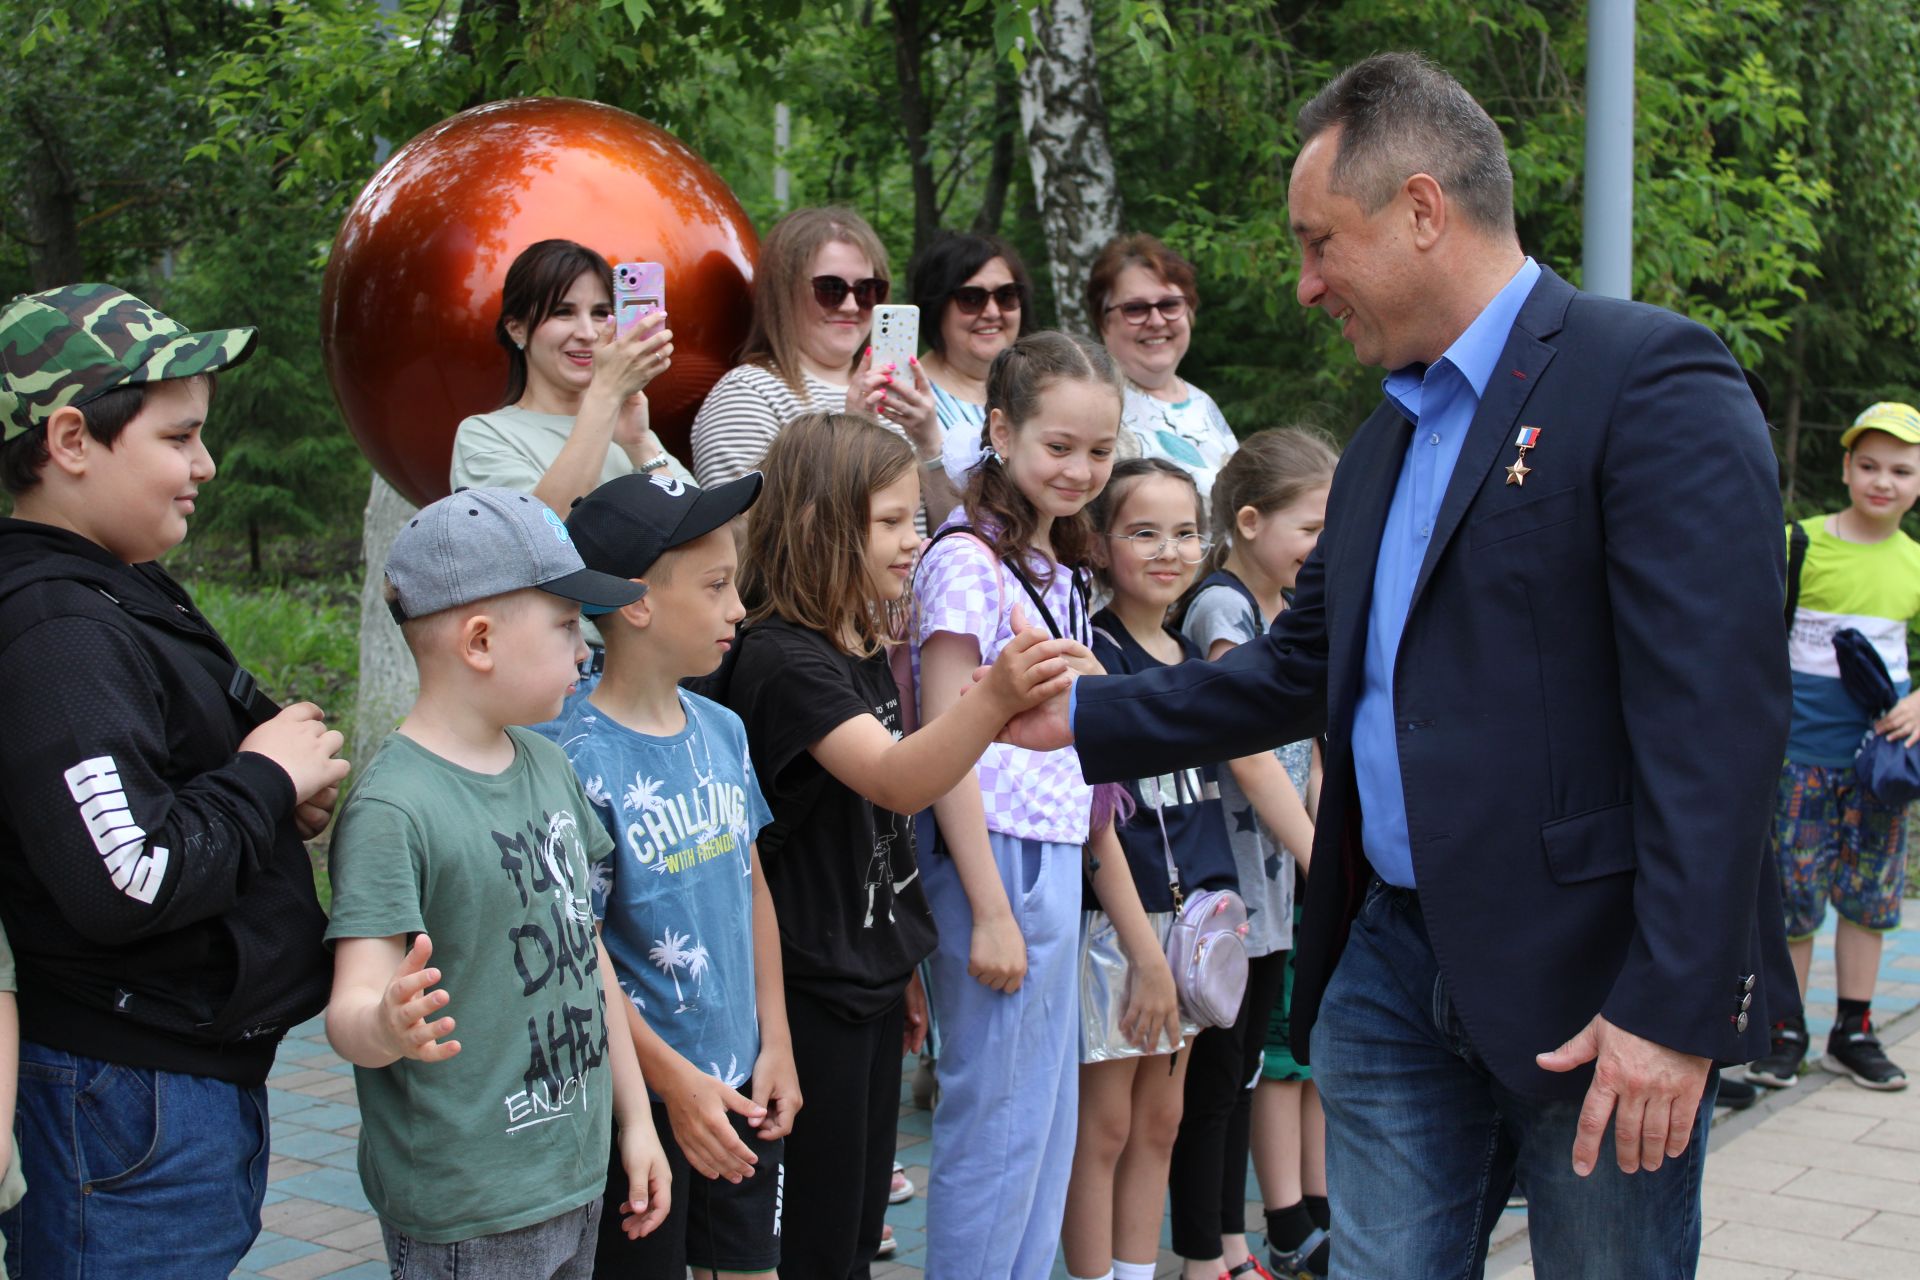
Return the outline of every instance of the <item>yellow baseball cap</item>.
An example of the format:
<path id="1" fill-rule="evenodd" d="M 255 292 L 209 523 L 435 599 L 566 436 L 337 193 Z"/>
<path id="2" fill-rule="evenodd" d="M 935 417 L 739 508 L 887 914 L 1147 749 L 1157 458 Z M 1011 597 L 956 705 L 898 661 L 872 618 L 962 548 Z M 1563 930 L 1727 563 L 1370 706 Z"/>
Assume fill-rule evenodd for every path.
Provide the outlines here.
<path id="1" fill-rule="evenodd" d="M 1920 443 L 1920 410 L 1901 402 L 1880 402 L 1867 407 L 1841 436 L 1841 445 L 1849 450 L 1858 436 L 1869 430 L 1882 431 L 1905 443 Z"/>

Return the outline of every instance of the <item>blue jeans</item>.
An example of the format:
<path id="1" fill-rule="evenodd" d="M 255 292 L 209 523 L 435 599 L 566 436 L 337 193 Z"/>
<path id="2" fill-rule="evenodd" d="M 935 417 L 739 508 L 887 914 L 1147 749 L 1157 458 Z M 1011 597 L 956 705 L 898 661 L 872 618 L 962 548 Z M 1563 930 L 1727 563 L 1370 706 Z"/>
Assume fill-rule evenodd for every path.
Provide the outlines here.
<path id="1" fill-rule="evenodd" d="M 1335 1280 L 1448 1280 L 1482 1275 L 1491 1231 L 1517 1178 L 1527 1197 L 1533 1265 L 1542 1280 L 1667 1280 L 1694 1275 L 1701 1241 L 1701 1185 L 1716 1076 L 1711 1074 L 1688 1149 L 1653 1172 L 1622 1174 L 1614 1160 L 1610 1125 L 1595 1170 L 1584 1180 L 1573 1173 L 1570 1160 L 1581 1101 L 1542 1101 L 1517 1095 L 1494 1078 L 1475 1050 L 1456 1012 L 1434 956 L 1416 894 L 1376 882 L 1369 891 L 1324 997 L 1312 1038 L 1312 1069 L 1326 1110 L 1332 1223 L 1331 1273 Z"/>
<path id="2" fill-rule="evenodd" d="M 8 1274 L 34 1280 L 149 1280 L 154 1277 L 226 1277 L 258 1236 L 270 1152 L 266 1092 L 202 1077 L 112 1064 L 25 1042 L 21 1043 L 15 1136 L 30 1188 L 21 1203 L 1 1217 Z"/>
<path id="3" fill-rule="evenodd" d="M 944 1038 L 937 1071 L 941 1094 L 931 1123 L 933 1148 L 926 1209 L 928 1280 L 986 1276 L 1001 1280 L 1044 1280 L 1053 1273 L 1077 1131 L 1078 1065 L 1078 958 L 1082 851 L 1075 845 L 1027 841 L 989 831 L 991 849 L 1026 945 L 1028 970 L 1019 991 L 996 993 L 968 974 L 973 915 L 951 858 L 943 852 L 922 862 L 926 891 L 941 937 L 929 964 L 934 980 L 930 994 Z"/>

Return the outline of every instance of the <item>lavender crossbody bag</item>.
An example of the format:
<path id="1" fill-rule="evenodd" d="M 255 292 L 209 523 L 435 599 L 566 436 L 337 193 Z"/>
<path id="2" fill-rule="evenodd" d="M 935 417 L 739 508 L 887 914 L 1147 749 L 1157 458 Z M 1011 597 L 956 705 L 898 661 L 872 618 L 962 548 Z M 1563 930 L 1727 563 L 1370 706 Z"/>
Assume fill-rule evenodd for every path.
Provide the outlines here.
<path id="1" fill-rule="evenodd" d="M 1166 952 L 1179 999 L 1183 1021 L 1202 1028 L 1230 1026 L 1237 1020 L 1247 987 L 1249 964 L 1244 938 L 1249 928 L 1244 901 L 1235 890 L 1204 890 L 1189 896 L 1183 892 L 1161 811 L 1154 808 L 1160 820 L 1169 879 L 1175 903 L 1173 922 L 1167 938 Z"/>

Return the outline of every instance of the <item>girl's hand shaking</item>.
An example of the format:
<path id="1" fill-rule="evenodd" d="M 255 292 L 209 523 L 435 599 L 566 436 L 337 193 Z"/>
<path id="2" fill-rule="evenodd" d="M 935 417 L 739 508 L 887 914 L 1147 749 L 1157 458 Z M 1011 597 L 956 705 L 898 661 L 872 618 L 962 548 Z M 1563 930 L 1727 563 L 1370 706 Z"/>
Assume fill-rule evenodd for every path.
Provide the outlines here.
<path id="1" fill-rule="evenodd" d="M 1039 705 L 1067 691 L 1081 664 L 1090 663 L 1098 670 L 1087 647 L 1072 639 L 1051 639 L 1043 629 L 1027 626 L 1022 608 L 1016 604 L 1012 617 L 1014 636 L 979 680 L 978 694 L 988 696 L 1005 709 L 1009 717 Z"/>

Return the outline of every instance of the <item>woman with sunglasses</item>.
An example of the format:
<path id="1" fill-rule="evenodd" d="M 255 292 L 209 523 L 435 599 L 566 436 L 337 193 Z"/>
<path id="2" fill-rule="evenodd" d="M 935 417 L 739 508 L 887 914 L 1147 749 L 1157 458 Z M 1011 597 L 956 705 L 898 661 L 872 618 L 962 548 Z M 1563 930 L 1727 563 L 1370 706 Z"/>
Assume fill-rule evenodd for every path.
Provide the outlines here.
<path id="1" fill-rule="evenodd" d="M 1210 494 L 1220 468 L 1237 447 L 1237 440 L 1213 398 L 1178 376 L 1178 367 L 1188 350 L 1199 301 L 1194 267 L 1152 235 L 1138 233 L 1116 237 L 1104 247 L 1091 268 L 1085 295 L 1089 320 L 1127 379 L 1120 443 L 1124 454 L 1165 458 L 1192 474 L 1204 500 Z"/>
<path id="2" fill-rule="evenodd" d="M 753 288 L 753 318 L 737 364 L 715 384 L 697 414 L 690 435 L 697 482 L 709 488 L 755 470 L 782 427 L 803 412 L 859 412 L 873 415 L 908 440 L 923 461 L 939 459 L 940 438 L 929 387 L 918 368 L 872 370 L 867 345 L 873 307 L 889 300 L 890 276 L 886 251 L 867 222 L 848 208 L 821 207 L 793 210 L 774 224 L 761 244 Z"/>
<path id="3" fill-rule="evenodd" d="M 933 401 L 943 439 L 945 475 L 930 474 L 922 494 L 930 517 L 937 522 L 957 501 L 957 492 L 982 456 L 987 373 L 993 358 L 1019 338 L 1032 285 L 1025 266 L 1013 248 L 997 236 L 941 232 L 916 258 L 910 269 L 913 296 L 922 313 L 924 337 L 930 349 L 921 364 L 932 385 Z"/>

